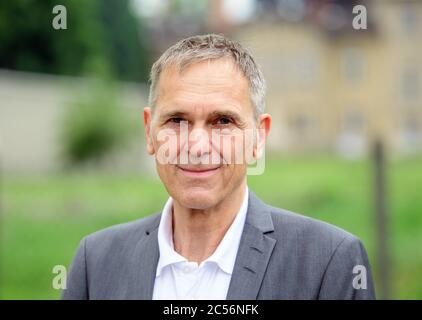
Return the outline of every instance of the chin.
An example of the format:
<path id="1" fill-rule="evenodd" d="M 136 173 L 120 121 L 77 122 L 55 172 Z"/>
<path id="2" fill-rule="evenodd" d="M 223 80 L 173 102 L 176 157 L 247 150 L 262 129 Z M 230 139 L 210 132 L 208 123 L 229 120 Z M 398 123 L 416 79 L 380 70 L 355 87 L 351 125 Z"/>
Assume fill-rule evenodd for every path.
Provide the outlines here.
<path id="1" fill-rule="evenodd" d="M 178 197 L 177 201 L 187 208 L 201 210 L 207 209 L 216 206 L 218 201 L 215 196 L 211 195 L 213 194 L 212 190 L 200 189 L 201 190 L 195 189 L 188 188 L 188 189 L 183 191 Z"/>

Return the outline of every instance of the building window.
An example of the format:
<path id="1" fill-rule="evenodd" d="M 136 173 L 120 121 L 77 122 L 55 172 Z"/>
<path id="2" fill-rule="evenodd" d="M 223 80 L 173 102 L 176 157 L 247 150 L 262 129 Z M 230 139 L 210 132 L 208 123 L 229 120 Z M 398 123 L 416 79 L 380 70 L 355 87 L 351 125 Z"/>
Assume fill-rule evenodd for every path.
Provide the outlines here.
<path id="1" fill-rule="evenodd" d="M 411 6 L 407 5 L 402 8 L 401 15 L 401 20 L 402 28 L 403 30 L 406 35 L 416 35 L 419 27 L 419 19 L 418 12 Z"/>
<path id="2" fill-rule="evenodd" d="M 343 125 L 343 129 L 345 132 L 356 133 L 361 133 L 364 131 L 366 122 L 364 116 L 360 113 L 356 111 L 350 111 L 352 112 L 347 112 L 344 116 Z"/>
<path id="3" fill-rule="evenodd" d="M 310 50 L 308 50 L 308 53 L 301 55 L 296 58 L 296 65 L 297 69 L 295 73 L 297 73 L 298 81 L 302 86 L 307 87 L 312 85 L 315 83 L 318 76 L 320 61 L 318 55 Z"/>
<path id="4" fill-rule="evenodd" d="M 355 111 L 349 111 L 344 114 L 342 123 L 342 127 L 337 138 L 337 149 L 343 156 L 351 158 L 360 157 L 366 152 L 367 144 L 365 133 L 366 121 L 364 115 L 358 111 L 354 110 Z"/>
<path id="5" fill-rule="evenodd" d="M 294 132 L 297 137 L 305 137 L 309 138 L 311 137 L 315 137 L 316 122 L 314 118 L 308 115 L 304 114 L 297 114 L 292 120 L 291 125 Z"/>
<path id="6" fill-rule="evenodd" d="M 355 48 L 349 48 L 344 51 L 341 57 L 342 61 L 341 62 L 341 69 L 343 77 L 348 81 L 356 82 L 362 79 L 364 70 L 364 58 L 362 53 L 359 49 Z"/>
<path id="7" fill-rule="evenodd" d="M 420 79 L 420 72 L 416 69 L 414 68 L 417 66 L 412 66 L 407 68 L 403 71 L 402 78 L 402 83 L 401 85 L 402 97 L 407 100 L 412 100 L 418 98 L 419 92 L 421 86 Z"/>
<path id="8" fill-rule="evenodd" d="M 407 117 L 404 122 L 403 125 L 402 132 L 405 145 L 405 147 L 411 147 L 418 146 L 422 145 L 422 131 L 421 124 L 418 120 L 417 117 Z"/>

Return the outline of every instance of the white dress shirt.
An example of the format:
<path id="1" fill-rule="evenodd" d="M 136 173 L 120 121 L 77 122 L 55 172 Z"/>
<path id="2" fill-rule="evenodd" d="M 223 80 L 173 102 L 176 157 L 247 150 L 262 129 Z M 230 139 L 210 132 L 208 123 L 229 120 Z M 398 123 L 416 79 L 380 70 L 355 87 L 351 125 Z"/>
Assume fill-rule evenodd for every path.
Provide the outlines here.
<path id="1" fill-rule="evenodd" d="M 167 299 L 171 300 L 182 299 L 195 300 L 193 299 L 207 300 L 226 299 L 227 294 L 243 229 L 245 223 L 248 204 L 248 189 L 246 188 L 244 198 L 239 211 L 220 243 L 212 255 L 198 265 L 197 262 L 189 261 L 174 250 L 173 240 L 172 215 L 173 199 L 169 198 L 163 210 L 158 231 L 158 240 L 160 256 L 157 267 L 153 295 L 153 300 Z"/>

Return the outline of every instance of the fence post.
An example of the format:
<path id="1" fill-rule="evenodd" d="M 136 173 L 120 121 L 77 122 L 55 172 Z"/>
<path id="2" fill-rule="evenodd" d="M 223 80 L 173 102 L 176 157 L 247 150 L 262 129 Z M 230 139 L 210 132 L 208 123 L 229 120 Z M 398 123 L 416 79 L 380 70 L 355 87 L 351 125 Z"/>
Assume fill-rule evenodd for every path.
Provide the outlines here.
<path id="1" fill-rule="evenodd" d="M 378 276 L 380 280 L 380 292 L 379 297 L 382 299 L 390 299 L 390 272 L 391 262 L 389 253 L 388 234 L 388 226 L 389 228 L 388 217 L 387 199 L 386 188 L 386 159 L 384 147 L 381 140 L 376 140 L 373 146 L 372 152 L 374 171 L 374 203 L 376 231 L 376 248 Z"/>

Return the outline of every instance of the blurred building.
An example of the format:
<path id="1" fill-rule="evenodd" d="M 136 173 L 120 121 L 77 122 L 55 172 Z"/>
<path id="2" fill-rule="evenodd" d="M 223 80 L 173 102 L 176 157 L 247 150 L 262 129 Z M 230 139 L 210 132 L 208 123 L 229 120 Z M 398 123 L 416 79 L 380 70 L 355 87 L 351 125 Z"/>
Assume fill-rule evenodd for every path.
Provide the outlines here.
<path id="1" fill-rule="evenodd" d="M 346 156 L 359 156 L 367 151 L 373 139 L 382 138 L 390 149 L 398 153 L 422 151 L 422 43 L 419 38 L 422 31 L 422 1 L 418 0 L 335 0 L 210 0 L 206 1 L 186 0 L 132 0 L 133 10 L 142 16 L 142 20 L 148 29 L 148 43 L 157 56 L 177 40 L 195 34 L 210 32 L 224 33 L 240 41 L 251 50 L 262 67 L 268 84 L 267 109 L 273 116 L 273 125 L 269 140 L 269 150 L 281 152 L 337 151 Z M 60 124 L 66 105 L 84 90 L 84 79 L 26 73 L 0 70 L 0 162 L 5 171 L 22 172 L 44 172 L 61 168 Z M 142 142 L 144 137 L 136 136 L 132 146 L 112 160 L 126 170 L 141 169 L 149 164 Z M 122 84 L 123 103 L 136 118 L 147 99 L 147 88 L 141 84 Z M 367 9 L 367 29 L 356 30 L 352 28 L 354 5 L 364 5 Z"/>
<path id="2" fill-rule="evenodd" d="M 12 71 L 0 69 L 0 171 L 15 174 L 41 174 L 62 170 L 64 164 L 62 140 L 64 118 L 67 110 L 77 101 L 88 94 L 92 88 L 89 84 L 89 79 Z M 119 103 L 134 120 L 139 121 L 139 130 L 127 146 L 106 158 L 102 164 L 102 169 L 110 169 L 114 171 L 143 171 L 151 166 L 146 155 L 141 123 L 141 114 L 142 106 L 146 105 L 147 95 L 146 87 L 136 83 L 120 83 L 119 90 Z"/>
<path id="3" fill-rule="evenodd" d="M 334 148 L 347 155 L 356 155 L 366 151 L 373 138 L 382 138 L 389 147 L 398 151 L 411 151 L 422 148 L 422 42 L 418 41 L 422 27 L 422 1 L 373 1 L 366 3 L 368 18 L 368 30 L 353 30 L 352 25 L 352 8 L 341 4 L 319 1 L 325 5 L 313 6 L 314 10 L 305 12 L 298 21 L 260 19 L 254 23 L 247 24 L 233 31 L 236 38 L 251 46 L 262 65 L 269 84 L 267 105 L 269 110 L 275 117 L 270 147 L 288 150 L 330 149 Z M 268 14 L 273 15 L 274 11 L 270 10 Z"/>
<path id="4" fill-rule="evenodd" d="M 299 151 L 336 150 L 347 156 L 355 156 L 364 153 L 374 138 L 382 138 L 390 149 L 400 152 L 410 152 L 422 149 L 422 43 L 419 36 L 422 31 L 422 1 L 394 0 L 353 1 L 306 0 L 218 0 L 208 1 L 208 7 L 194 10 L 189 5 L 195 1 L 177 1 L 180 6 L 173 10 L 163 4 L 159 15 L 155 16 L 151 31 L 158 39 L 156 49 L 157 55 L 178 39 L 201 32 L 218 32 L 230 35 L 249 47 L 263 68 L 268 83 L 267 110 L 275 117 L 269 141 L 269 149 L 281 151 Z M 354 30 L 352 26 L 354 5 L 364 5 L 367 10 L 367 29 Z M 170 37 L 160 37 L 170 26 L 172 31 Z M 175 20 L 185 25 L 178 30 Z M 197 21 L 190 24 L 186 21 Z"/>

